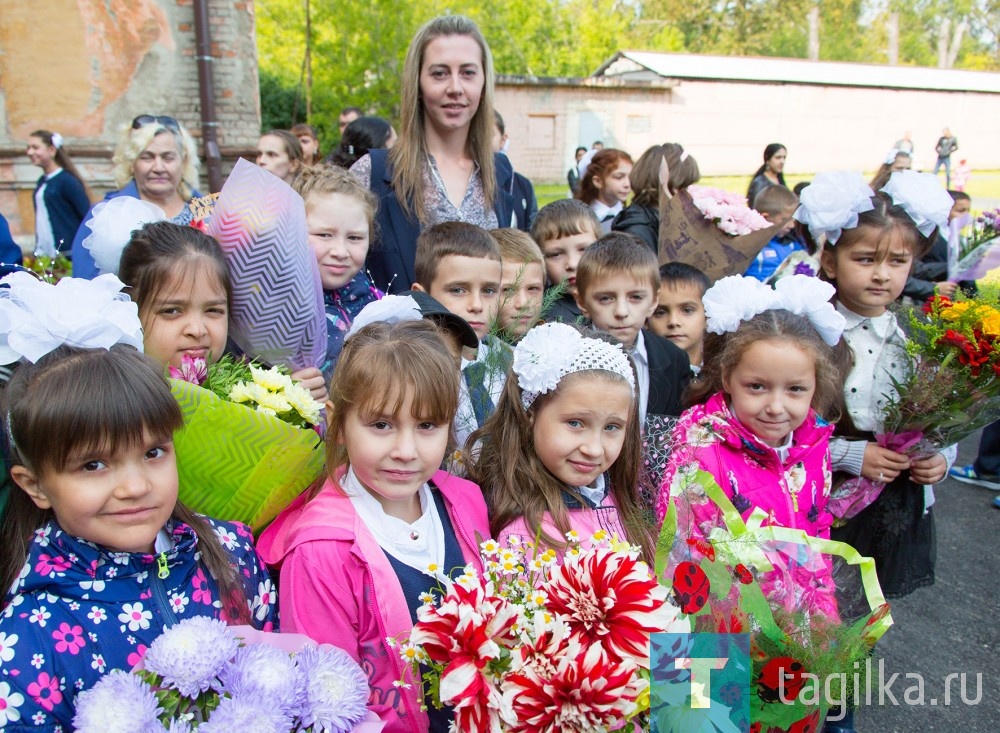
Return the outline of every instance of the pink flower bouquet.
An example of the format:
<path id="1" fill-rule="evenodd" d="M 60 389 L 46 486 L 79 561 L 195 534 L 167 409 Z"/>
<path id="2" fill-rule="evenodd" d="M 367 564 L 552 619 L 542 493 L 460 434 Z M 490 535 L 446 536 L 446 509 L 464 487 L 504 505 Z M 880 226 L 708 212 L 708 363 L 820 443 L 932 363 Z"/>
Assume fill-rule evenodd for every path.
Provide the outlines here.
<path id="1" fill-rule="evenodd" d="M 722 190 L 696 186 L 690 186 L 669 198 L 662 196 L 660 204 L 659 263 L 681 262 L 694 266 L 706 274 L 712 282 L 730 275 L 743 274 L 760 251 L 772 238 L 779 227 L 768 222 L 758 213 L 748 207 L 743 197 Z"/>
<path id="2" fill-rule="evenodd" d="M 705 218 L 715 223 L 721 231 L 732 236 L 743 235 L 770 227 L 771 223 L 755 210 L 749 207 L 744 197 L 721 189 L 692 185 L 687 189 L 696 207 L 701 211 Z"/>

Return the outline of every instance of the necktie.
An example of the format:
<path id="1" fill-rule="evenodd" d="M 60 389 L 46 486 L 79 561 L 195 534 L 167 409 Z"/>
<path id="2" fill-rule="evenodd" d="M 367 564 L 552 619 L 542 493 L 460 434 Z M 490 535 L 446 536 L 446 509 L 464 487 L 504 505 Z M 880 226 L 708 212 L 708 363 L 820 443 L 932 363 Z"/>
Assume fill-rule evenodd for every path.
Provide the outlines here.
<path id="1" fill-rule="evenodd" d="M 477 426 L 482 426 L 495 409 L 490 393 L 485 384 L 485 378 L 488 366 L 482 361 L 477 361 L 471 363 L 462 370 L 467 386 Z"/>

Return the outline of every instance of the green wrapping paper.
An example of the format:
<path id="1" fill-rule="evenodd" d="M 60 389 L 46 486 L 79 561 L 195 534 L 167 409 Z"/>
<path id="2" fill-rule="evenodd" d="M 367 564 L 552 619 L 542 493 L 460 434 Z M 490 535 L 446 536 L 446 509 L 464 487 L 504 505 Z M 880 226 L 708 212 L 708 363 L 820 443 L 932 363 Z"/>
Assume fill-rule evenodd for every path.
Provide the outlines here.
<path id="1" fill-rule="evenodd" d="M 817 731 L 829 706 L 825 697 L 802 693 L 790 705 L 774 699 L 767 686 L 776 669 L 792 664 L 824 681 L 830 675 L 842 676 L 849 685 L 870 654 L 870 650 L 892 623 L 871 558 L 863 557 L 849 545 L 806 535 L 803 531 L 775 526 L 763 526 L 767 514 L 758 508 L 744 520 L 709 473 L 694 469 L 680 472 L 658 542 L 655 570 L 662 583 L 673 588 L 675 599 L 686 606 L 693 632 L 751 633 L 750 731 Z M 810 566 L 820 562 L 829 564 L 836 587 L 837 619 L 808 615 L 789 608 L 789 600 L 761 586 L 759 580 L 765 577 L 786 579 L 777 587 L 786 587 L 790 581 L 789 567 Z M 683 517 L 687 501 L 713 502 L 721 512 L 721 523 L 699 547 L 690 544 Z M 691 600 L 691 577 L 698 578 L 700 598 Z M 850 686 L 845 692 L 848 701 L 856 696 Z M 657 700 L 654 692 L 653 704 L 670 704 L 669 700 Z M 702 730 L 692 718 L 690 730 Z M 676 570 L 688 570 L 679 581 Z M 691 711 L 696 718 L 704 711 Z"/>
<path id="2" fill-rule="evenodd" d="M 279 419 L 238 404 L 226 401 L 206 389 L 185 381 L 170 379 L 171 389 L 183 412 L 185 426 L 174 434 L 179 476 L 179 498 L 189 508 L 215 518 L 246 523 L 256 534 L 323 472 L 325 454 L 321 438 L 314 430 L 295 427 Z"/>

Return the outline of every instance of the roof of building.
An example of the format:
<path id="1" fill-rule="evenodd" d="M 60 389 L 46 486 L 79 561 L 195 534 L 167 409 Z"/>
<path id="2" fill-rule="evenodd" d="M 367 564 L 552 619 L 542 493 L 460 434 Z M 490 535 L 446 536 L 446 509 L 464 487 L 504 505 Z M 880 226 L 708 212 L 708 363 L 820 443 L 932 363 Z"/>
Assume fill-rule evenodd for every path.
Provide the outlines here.
<path id="1" fill-rule="evenodd" d="M 694 54 L 636 51 L 619 51 L 593 73 L 592 77 L 615 77 L 637 81 L 644 78 L 685 79 L 743 81 L 765 83 L 796 83 L 800 84 L 1000 93 L 1000 73 L 910 66 L 892 66 L 885 64 L 866 64 L 770 57 L 715 56 Z"/>

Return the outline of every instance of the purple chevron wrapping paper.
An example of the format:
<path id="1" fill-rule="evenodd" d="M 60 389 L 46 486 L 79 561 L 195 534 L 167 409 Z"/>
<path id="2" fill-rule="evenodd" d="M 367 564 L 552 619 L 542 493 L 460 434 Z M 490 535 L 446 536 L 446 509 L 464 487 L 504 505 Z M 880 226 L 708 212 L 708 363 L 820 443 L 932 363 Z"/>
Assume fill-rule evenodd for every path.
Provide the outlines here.
<path id="1" fill-rule="evenodd" d="M 293 371 L 308 367 L 321 367 L 325 354 L 327 336 L 320 278 L 315 258 L 308 244 L 304 204 L 300 196 L 279 178 L 241 158 L 237 163 L 222 190 L 206 227 L 206 232 L 219 241 L 229 264 L 233 288 L 230 337 L 245 353 L 271 365 L 284 364 Z"/>

